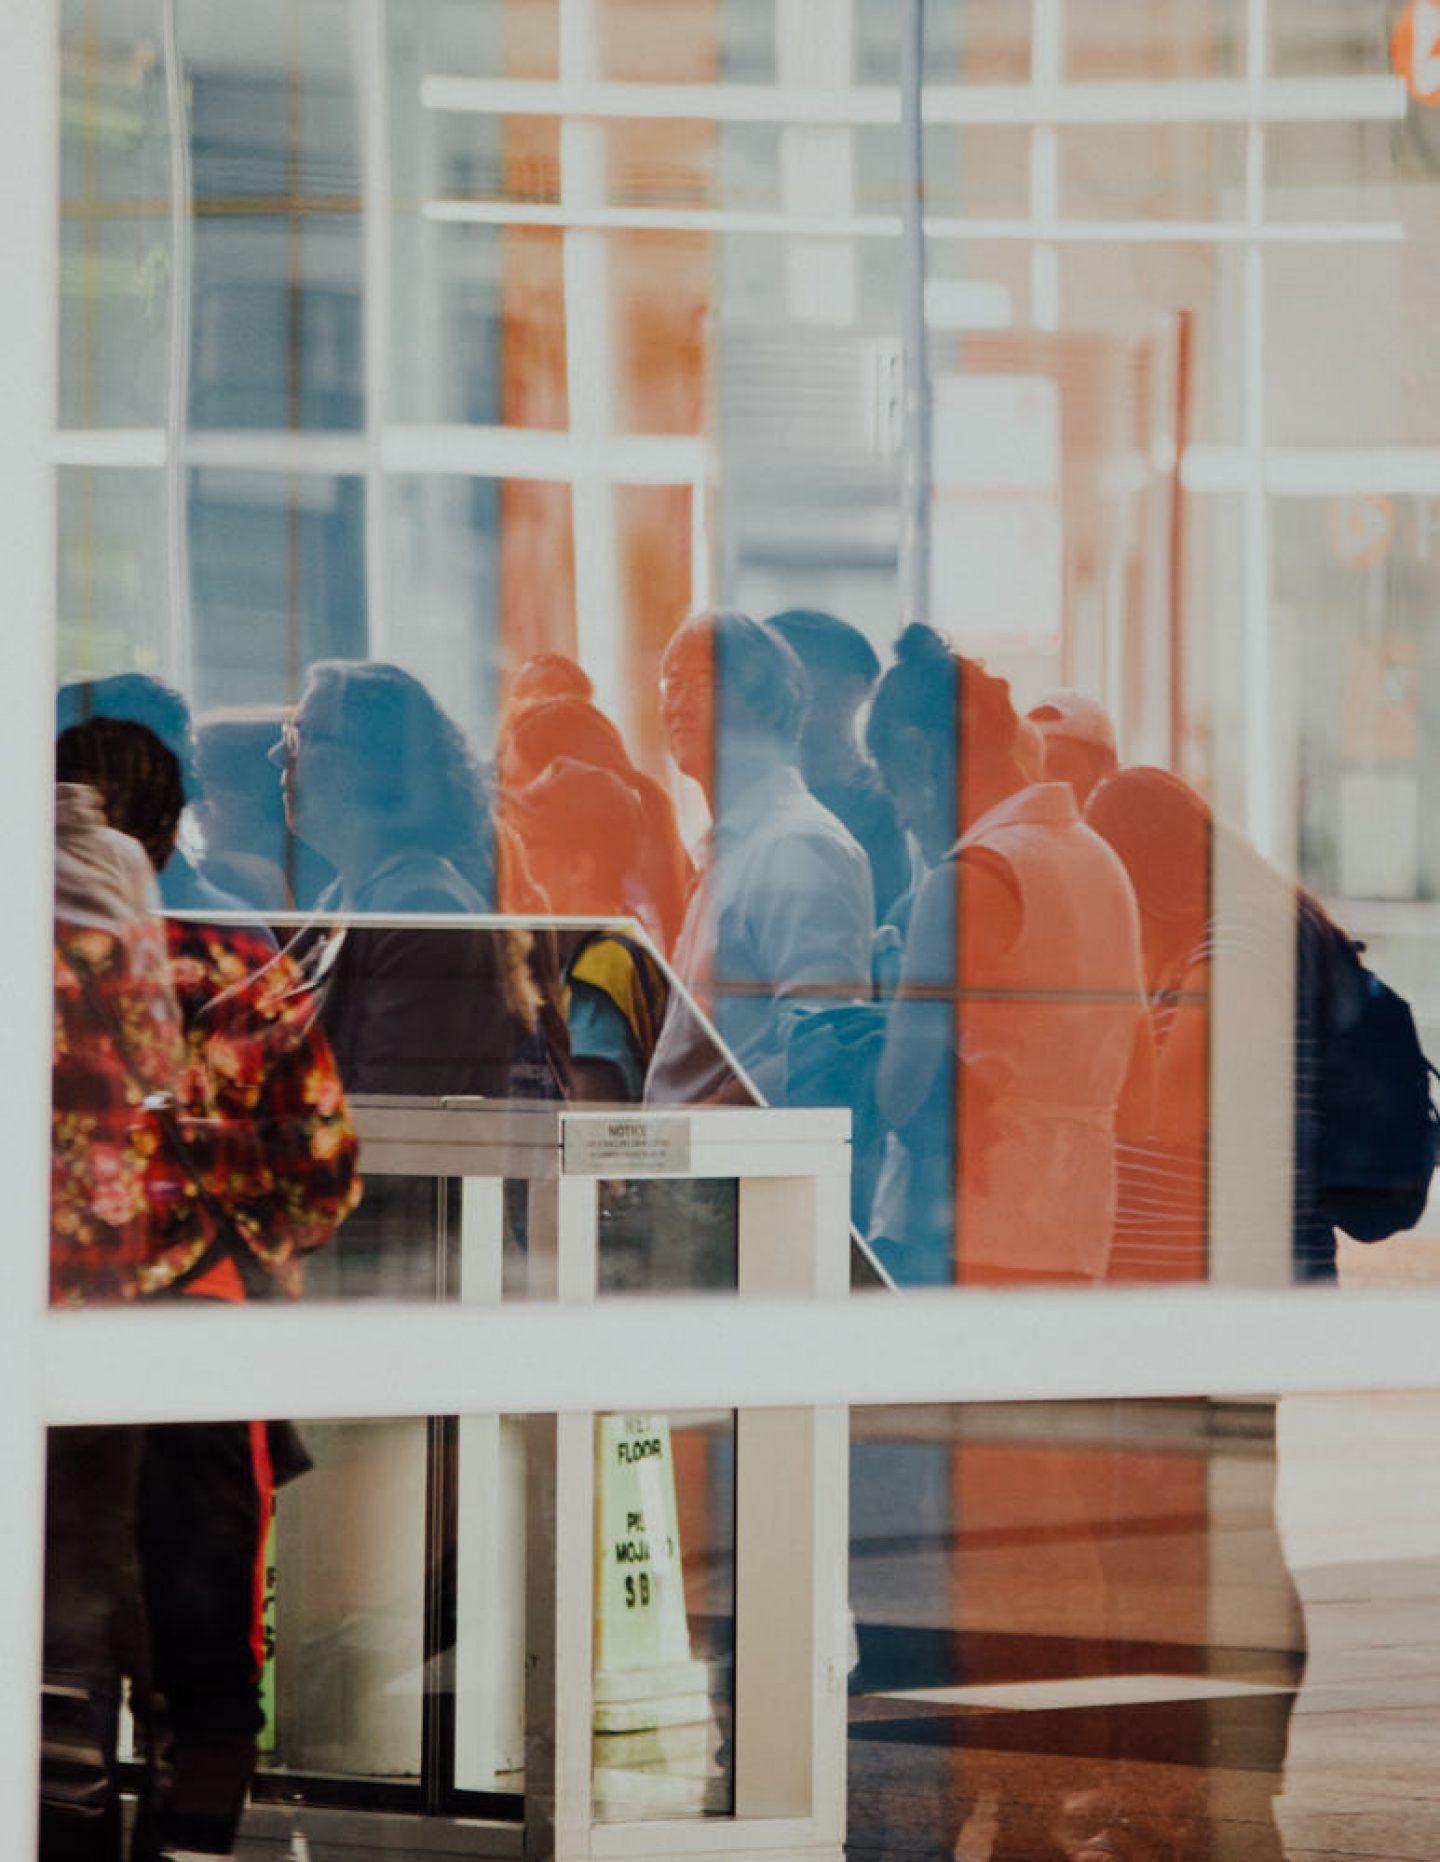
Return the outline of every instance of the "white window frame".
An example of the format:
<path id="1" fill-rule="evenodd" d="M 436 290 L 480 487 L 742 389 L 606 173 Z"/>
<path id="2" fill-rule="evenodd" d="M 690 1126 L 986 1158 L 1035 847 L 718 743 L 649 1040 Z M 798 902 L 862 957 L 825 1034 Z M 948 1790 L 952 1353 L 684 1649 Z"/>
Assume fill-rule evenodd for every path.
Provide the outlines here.
<path id="1" fill-rule="evenodd" d="M 0 1827 L 17 1857 L 34 1853 L 43 1429 L 48 1424 L 254 1415 L 257 1404 L 294 1417 L 419 1414 L 945 1402 L 1436 1387 L 1440 1294 L 1192 1289 L 1041 1294 L 940 1292 L 873 1300 L 621 1301 L 591 1310 L 544 1304 L 517 1310 L 399 1308 L 51 1313 L 47 1308 L 55 546 L 55 469 L 62 463 L 164 466 L 164 433 L 57 434 L 58 8 L 42 1 L 8 9 L 0 84 L 0 241 L 9 273 L 0 301 L 0 600 L 0 666 L 10 715 L 0 739 L 0 867 L 13 878 L 0 926 L 0 974 L 8 978 L 6 1064 L 0 1071 L 0 1116 L 9 1217 L 7 1295 L 0 1313 L 0 1463 L 6 1471 L 0 1635 L 11 1673 L 0 1712 Z M 1404 107 L 1398 81 L 1267 79 L 1264 0 L 1251 0 L 1246 78 L 1184 87 L 1189 103 L 1157 86 L 1034 85 L 1008 90 L 926 94 L 931 120 L 1029 123 L 1037 134 L 1062 122 L 1153 121 L 1197 108 L 1248 128 L 1246 241 L 1257 329 L 1264 241 L 1261 139 L 1264 123 L 1338 113 L 1395 117 Z M 1196 448 L 1183 463 L 1187 481 L 1237 482 L 1247 501 L 1247 619 L 1262 680 L 1270 598 L 1262 501 L 1270 491 L 1308 495 L 1311 484 L 1430 488 L 1440 479 L 1440 450 L 1271 449 L 1256 415 L 1238 452 Z M 709 118 L 782 107 L 785 120 L 897 121 L 892 92 L 748 97 L 732 87 L 692 102 Z M 394 457 L 443 459 L 449 438 L 427 453 L 415 432 L 389 426 L 358 443 L 367 474 L 393 469 Z M 569 95 L 547 92 L 544 107 L 594 116 L 622 103 L 600 84 Z M 1042 180 L 1023 236 L 1041 243 L 1084 233 L 1047 218 Z M 1250 824 L 1265 845 L 1273 773 L 1250 783 Z M 1172 238 L 1174 229 L 1113 227 L 1105 237 Z M 574 471 L 597 463 L 571 433 L 565 440 Z M 276 437 L 279 470 L 297 461 L 289 435 Z M 648 100 L 674 115 L 693 100 L 672 95 Z M 1253 332 L 1246 366 L 1253 388 L 1261 353 Z M 676 481 L 701 485 L 693 453 Z M 514 96 L 490 93 L 485 107 L 520 108 Z M 384 370 L 379 343 L 369 344 L 366 371 Z M 515 456 L 549 441 L 515 435 Z"/>

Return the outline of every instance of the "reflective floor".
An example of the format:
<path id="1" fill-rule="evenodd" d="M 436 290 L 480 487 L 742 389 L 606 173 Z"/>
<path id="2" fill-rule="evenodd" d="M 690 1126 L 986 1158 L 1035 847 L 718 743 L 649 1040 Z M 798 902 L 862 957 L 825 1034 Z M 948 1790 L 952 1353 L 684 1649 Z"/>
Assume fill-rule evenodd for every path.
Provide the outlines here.
<path id="1" fill-rule="evenodd" d="M 1440 1841 L 1440 1398 L 1389 1396 L 1286 1399 L 1283 1404 L 1115 1403 L 856 1413 L 853 1423 L 851 1593 L 859 1641 L 850 1712 L 849 1854 L 855 1862 L 940 1857 L 962 1862 L 1379 1862 L 1435 1862 Z M 317 1813 L 298 1811 L 311 1862 L 373 1856 Z M 291 1849 L 274 1806 L 254 1820 L 242 1854 L 280 1858 Z M 686 1588 L 722 1589 L 728 1545 L 696 1546 Z M 407 1854 L 467 1853 L 463 1831 L 417 1831 Z"/>
<path id="2" fill-rule="evenodd" d="M 1298 1610 L 1270 1517 L 1274 1472 L 1270 1412 L 1254 1408 L 1215 1413 L 1200 1405 L 1089 1405 L 1050 1409 L 984 1409 L 858 1419 L 852 1573 L 862 1654 L 851 1718 L 850 1852 L 856 1857 L 1061 1858 L 1077 1862 L 1280 1856 L 1274 1815 L 1289 1721 L 1303 1667 Z M 882 1493 L 900 1478 L 931 1497 L 930 1516 L 911 1534 L 886 1528 Z"/>
<path id="3" fill-rule="evenodd" d="M 1113 1404 L 858 1417 L 852 1575 L 862 1656 L 851 1713 L 849 1829 L 852 1858 L 953 1857 L 959 1862 L 1299 1862 L 1440 1856 L 1440 1508 L 1437 1481 L 1440 1405 L 1431 1397 L 1295 1398 L 1271 1405 Z M 918 1505 L 886 1511 L 885 1495 L 908 1483 Z M 950 1491 L 943 1500 L 936 1465 L 949 1467 Z"/>

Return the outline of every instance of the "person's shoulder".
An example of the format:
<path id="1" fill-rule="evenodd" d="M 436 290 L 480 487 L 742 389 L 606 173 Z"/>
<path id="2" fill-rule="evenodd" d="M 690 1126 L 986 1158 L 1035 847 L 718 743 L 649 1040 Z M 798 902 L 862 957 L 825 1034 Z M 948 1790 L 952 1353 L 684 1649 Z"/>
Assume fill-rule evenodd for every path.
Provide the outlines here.
<path id="1" fill-rule="evenodd" d="M 476 913 L 486 909 L 474 887 L 445 855 L 417 848 L 388 863 L 361 890 L 356 909 L 384 913 Z"/>
<path id="2" fill-rule="evenodd" d="M 855 836 L 838 815 L 807 790 L 802 788 L 786 795 L 772 817 L 772 841 L 778 846 L 788 843 L 793 847 L 812 847 L 821 854 L 864 860 L 865 856 Z"/>
<path id="3" fill-rule="evenodd" d="M 164 907 L 173 910 L 225 913 L 253 911 L 253 906 L 245 900 L 223 889 L 205 877 L 183 852 L 177 849 L 161 871 L 159 882 L 160 897 Z"/>

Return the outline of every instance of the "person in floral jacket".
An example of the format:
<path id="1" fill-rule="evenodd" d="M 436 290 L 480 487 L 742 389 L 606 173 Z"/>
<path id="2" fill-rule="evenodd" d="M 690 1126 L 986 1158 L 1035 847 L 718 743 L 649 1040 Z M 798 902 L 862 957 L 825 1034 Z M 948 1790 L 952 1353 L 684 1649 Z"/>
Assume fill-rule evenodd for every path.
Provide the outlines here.
<path id="1" fill-rule="evenodd" d="M 97 794 L 85 787 L 61 783 L 56 790 L 51 1298 L 56 1305 L 133 1299 L 164 1249 L 160 1211 L 176 1209 L 179 1181 L 158 1145 L 154 1119 L 140 1102 L 150 1094 L 174 1095 L 183 1061 L 183 1042 L 151 868 L 137 843 L 107 826 Z M 47 1469 L 40 1847 L 42 1862 L 120 1862 L 122 1832 L 116 1741 L 123 1677 L 143 1676 L 147 1665 L 137 1548 L 137 1499 L 145 1432 L 115 1425 L 52 1430 Z"/>
<path id="2" fill-rule="evenodd" d="M 94 909 L 77 919 L 75 897 L 58 899 L 54 956 L 54 1061 L 53 1065 L 51 1303 L 74 1305 L 134 1299 L 155 1276 L 181 1271 L 197 1240 L 175 1166 L 160 1144 L 158 1124 L 141 1102 L 148 1093 L 173 1097 L 181 1075 L 184 1047 L 162 928 L 121 893 L 112 900 L 116 914 L 105 924 Z M 57 803 L 60 838 L 56 861 L 64 878 L 68 844 L 108 833 L 95 794 L 75 785 L 60 785 Z M 176 1258 L 166 1260 L 166 1230 L 172 1231 Z M 141 850 L 115 834 L 113 841 Z"/>
<path id="3" fill-rule="evenodd" d="M 296 965 L 261 928 L 168 920 L 163 924 L 180 1037 L 170 1129 L 154 1139 L 140 1116 L 129 1151 L 148 1160 L 143 1173 L 151 1226 L 149 1254 L 118 1287 L 120 1297 L 165 1294 L 226 1300 L 301 1292 L 301 1257 L 327 1241 L 359 1200 L 357 1141 L 316 1004 Z M 150 1733 L 160 1781 L 137 1826 L 133 1858 L 147 1862 L 175 1851 L 230 1854 L 255 1762 L 263 1647 L 258 1599 L 275 1486 L 267 1425 L 239 1422 L 147 1428 L 140 1474 L 138 1540 L 153 1673 L 162 1708 Z M 95 717 L 62 731 L 56 745 L 59 774 L 97 790 L 109 825 L 139 841 L 157 874 L 171 855 L 185 798 L 178 760 L 145 725 L 125 718 Z M 111 1178 L 129 1184 L 137 1167 L 102 1161 L 97 1182 L 91 1145 L 88 1206 L 77 1219 L 103 1222 L 95 1197 L 115 1216 L 124 1210 Z M 149 1063 L 128 1037 L 131 1099 L 140 1101 Z M 76 1266 L 70 1283 L 85 1289 L 84 1270 Z"/>
<path id="4" fill-rule="evenodd" d="M 57 1189 L 56 1297 L 68 1302 L 152 1294 L 174 1287 L 212 1297 L 241 1298 L 245 1287 L 293 1296 L 301 1292 L 300 1256 L 326 1242 L 360 1199 L 356 1141 L 330 1048 L 299 967 L 261 928 L 166 920 L 170 987 L 178 1004 L 184 1046 L 177 1065 L 157 1048 L 167 1031 L 137 1025 L 134 983 L 116 958 L 85 975 L 83 952 L 57 953 L 57 1010 L 73 1003 L 90 1038 L 86 1077 L 92 1076 L 96 1040 L 105 1057 L 104 1075 L 119 1098 L 105 1128 L 90 1132 L 84 1160 Z M 111 829 L 140 843 L 158 874 L 173 848 L 184 799 L 178 761 L 144 724 L 99 716 L 61 733 L 56 760 L 62 778 L 92 785 Z M 135 1110 L 150 1077 L 173 1089 L 173 1108 L 194 1170 L 179 1170 L 154 1121 Z M 92 1199 L 98 1194 L 115 1216 L 125 1195 L 147 1208 L 149 1243 L 116 1241 Z M 117 1062 L 113 1029 L 94 1024 L 122 1009 L 129 1066 Z M 217 1245 L 222 1231 L 244 1245 L 244 1259 Z M 116 1255 L 127 1257 L 122 1270 L 105 1265 Z M 66 1103 L 57 1082 L 57 1120 Z M 66 1030 L 57 1024 L 57 1055 Z"/>

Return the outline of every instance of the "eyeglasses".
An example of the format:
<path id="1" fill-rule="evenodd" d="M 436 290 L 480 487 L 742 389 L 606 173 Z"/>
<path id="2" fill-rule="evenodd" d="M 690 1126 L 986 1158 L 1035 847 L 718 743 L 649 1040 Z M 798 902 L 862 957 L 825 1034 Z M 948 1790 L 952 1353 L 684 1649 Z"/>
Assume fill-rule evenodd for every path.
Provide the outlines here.
<path id="1" fill-rule="evenodd" d="M 288 720 L 281 724 L 280 738 L 268 753 L 268 760 L 277 767 L 293 765 L 297 759 L 302 740 L 307 749 L 313 749 L 319 745 L 327 743 L 336 744 L 343 741 L 338 733 L 319 731 L 307 726 L 302 733 L 296 721 Z"/>

